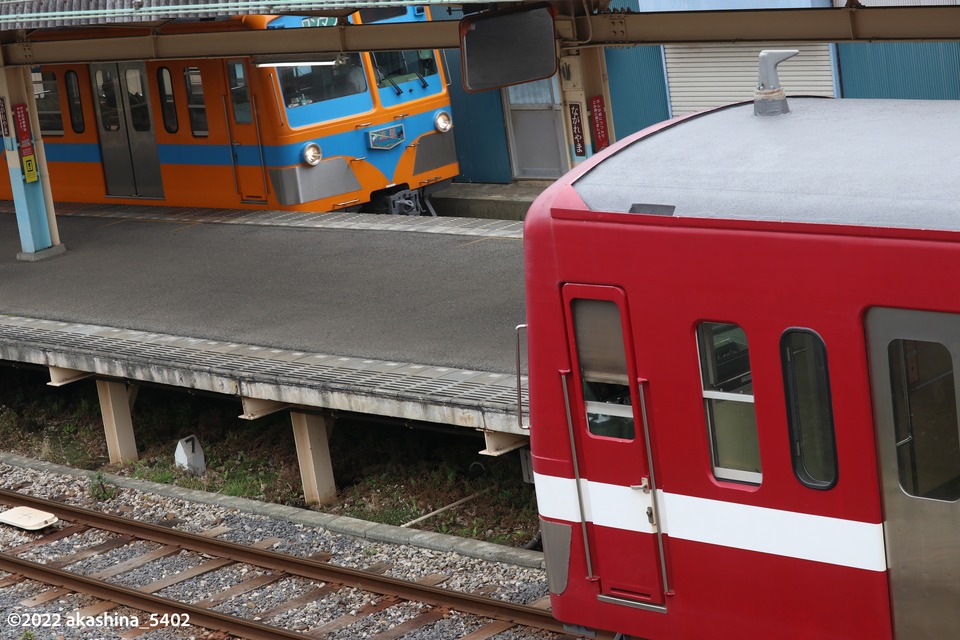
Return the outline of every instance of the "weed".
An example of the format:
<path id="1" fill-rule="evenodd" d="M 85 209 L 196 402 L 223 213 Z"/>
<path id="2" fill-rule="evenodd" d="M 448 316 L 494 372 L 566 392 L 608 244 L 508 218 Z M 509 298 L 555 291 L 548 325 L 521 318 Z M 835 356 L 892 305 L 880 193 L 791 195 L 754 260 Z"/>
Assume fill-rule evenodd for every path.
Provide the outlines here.
<path id="1" fill-rule="evenodd" d="M 48 387 L 44 373 L 0 367 L 0 438 L 4 450 L 84 469 L 102 469 L 147 480 L 302 507 L 304 500 L 292 429 L 287 415 L 280 413 L 253 421 L 239 420 L 237 401 L 145 387 L 140 390 L 134 410 L 133 421 L 137 437 L 139 462 L 118 467 L 109 465 L 95 385 L 88 381 L 57 389 Z M 492 459 L 476 455 L 483 441 L 457 433 L 425 432 L 392 425 L 376 425 L 342 418 L 337 420 L 330 442 L 339 503 L 319 509 L 326 512 L 392 524 L 403 524 L 483 490 L 484 496 L 431 517 L 415 525 L 419 529 L 469 536 L 504 544 L 522 545 L 535 535 L 538 523 L 533 487 L 521 482 L 518 454 L 512 453 Z M 195 434 L 204 449 L 208 471 L 202 477 L 191 477 L 177 468 L 172 461 L 177 440 Z M 99 474 L 89 480 L 89 493 L 92 499 L 107 500 L 119 491 Z"/>
<path id="2" fill-rule="evenodd" d="M 21 635 L 19 640 L 36 640 L 36 636 L 33 632 L 29 630 L 25 630 Z"/>
<path id="3" fill-rule="evenodd" d="M 89 479 L 88 486 L 88 493 L 91 498 L 98 501 L 105 501 L 113 498 L 118 494 L 119 490 L 117 486 L 107 481 L 102 472 L 97 472 L 94 476 Z"/>

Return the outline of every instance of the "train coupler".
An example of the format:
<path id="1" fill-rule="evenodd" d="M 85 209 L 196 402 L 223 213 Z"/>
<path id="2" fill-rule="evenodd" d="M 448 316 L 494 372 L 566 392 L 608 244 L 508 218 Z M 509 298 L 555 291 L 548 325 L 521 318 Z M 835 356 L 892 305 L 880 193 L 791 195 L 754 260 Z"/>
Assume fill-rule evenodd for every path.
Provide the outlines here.
<path id="1" fill-rule="evenodd" d="M 421 190 L 402 190 L 391 194 L 388 198 L 388 210 L 390 214 L 397 215 L 428 215 L 435 216 L 437 215 L 432 206 L 424 195 Z"/>

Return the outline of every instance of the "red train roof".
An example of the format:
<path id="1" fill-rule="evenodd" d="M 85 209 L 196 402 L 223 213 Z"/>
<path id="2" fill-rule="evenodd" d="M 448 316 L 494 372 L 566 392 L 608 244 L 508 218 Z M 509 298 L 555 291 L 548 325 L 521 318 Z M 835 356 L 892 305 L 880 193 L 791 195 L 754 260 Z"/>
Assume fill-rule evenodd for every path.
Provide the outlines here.
<path id="1" fill-rule="evenodd" d="M 629 139 L 573 181 L 574 189 L 592 211 L 647 213 L 684 218 L 699 218 L 960 231 L 960 182 L 956 177 L 960 164 L 956 149 L 960 136 L 960 101 L 846 100 L 790 97 L 791 113 L 782 116 L 754 117 L 752 102 L 708 112 Z"/>

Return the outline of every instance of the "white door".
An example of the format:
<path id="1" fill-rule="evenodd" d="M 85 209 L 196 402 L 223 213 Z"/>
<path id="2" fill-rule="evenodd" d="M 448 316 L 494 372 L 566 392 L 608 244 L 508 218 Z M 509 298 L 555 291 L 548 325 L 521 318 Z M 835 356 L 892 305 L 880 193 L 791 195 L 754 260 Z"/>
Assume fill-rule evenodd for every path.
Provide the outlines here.
<path id="1" fill-rule="evenodd" d="M 506 111 L 513 171 L 516 178 L 544 179 L 555 179 L 567 171 L 568 165 L 564 134 L 564 123 L 558 78 L 554 77 L 542 80 L 511 86 L 504 90 L 504 103 Z"/>

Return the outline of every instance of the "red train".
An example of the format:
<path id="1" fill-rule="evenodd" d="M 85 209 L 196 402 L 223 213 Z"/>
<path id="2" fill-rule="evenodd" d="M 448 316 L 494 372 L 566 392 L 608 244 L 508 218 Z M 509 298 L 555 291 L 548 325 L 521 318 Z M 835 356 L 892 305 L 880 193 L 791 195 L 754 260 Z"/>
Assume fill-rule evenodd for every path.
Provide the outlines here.
<path id="1" fill-rule="evenodd" d="M 944 639 L 960 635 L 960 438 L 956 368 L 960 363 L 960 184 L 954 143 L 960 139 L 960 103 L 953 101 L 871 101 L 791 98 L 789 114 L 758 118 L 748 102 L 651 127 L 594 157 L 548 189 L 527 214 L 525 237 L 532 452 L 553 611 L 565 623 L 649 639 Z"/>

